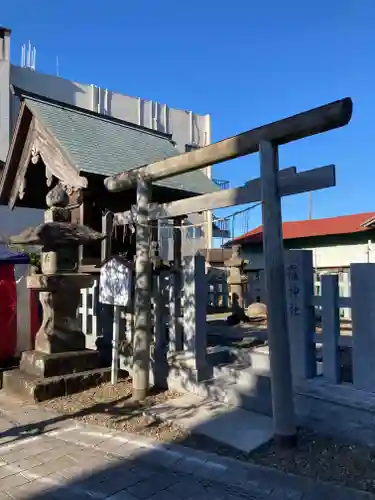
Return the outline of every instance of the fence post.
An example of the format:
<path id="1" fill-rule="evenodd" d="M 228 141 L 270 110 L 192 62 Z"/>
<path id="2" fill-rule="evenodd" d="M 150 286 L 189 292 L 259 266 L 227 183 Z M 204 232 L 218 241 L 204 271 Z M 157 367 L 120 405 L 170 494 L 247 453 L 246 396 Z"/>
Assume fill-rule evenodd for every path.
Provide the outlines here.
<path id="1" fill-rule="evenodd" d="M 339 294 L 338 281 L 338 275 L 324 275 L 321 277 L 322 295 L 322 323 L 323 345 L 323 377 L 329 382 L 335 384 L 341 382 L 339 345 L 340 331 Z"/>
<path id="2" fill-rule="evenodd" d="M 84 334 L 87 336 L 88 332 L 88 323 L 87 319 L 88 313 L 88 296 L 89 290 L 87 289 L 81 289 L 81 293 L 82 301 L 81 309 L 80 311 L 82 315 L 82 319 L 81 323 L 82 327 L 81 327 Z"/>
<path id="3" fill-rule="evenodd" d="M 314 291 L 313 284 L 313 260 L 312 251 L 308 250 L 293 250 L 285 252 L 286 284 L 288 319 L 288 323 L 293 381 L 296 382 L 303 379 L 316 377 L 315 327 L 315 317 L 314 308 L 312 304 L 312 299 Z"/>
<path id="4" fill-rule="evenodd" d="M 153 374 L 154 386 L 163 389 L 168 387 L 167 379 L 168 377 L 168 364 L 167 360 L 168 340 L 165 319 L 165 297 L 167 284 L 165 271 L 161 271 L 160 274 L 154 277 L 155 282 L 154 293 L 154 338 L 155 342 L 154 347 Z"/>
<path id="5" fill-rule="evenodd" d="M 353 384 L 356 389 L 375 392 L 375 288 L 375 264 L 371 263 L 359 263 L 350 265 L 351 281 L 352 323 L 352 355 L 353 377 Z"/>
<path id="6" fill-rule="evenodd" d="M 205 259 L 203 255 L 197 254 L 193 256 L 185 257 L 183 262 L 184 308 L 183 320 L 184 330 L 184 350 L 188 353 L 192 354 L 196 370 L 200 370 L 206 368 L 207 364 L 206 352 L 207 346 L 206 316 L 207 298 L 208 290 L 207 277 L 205 271 Z"/>
<path id="7" fill-rule="evenodd" d="M 181 300 L 182 278 L 181 274 L 182 242 L 181 226 L 182 222 L 181 218 L 174 219 L 173 240 L 173 270 L 171 274 L 170 316 L 169 327 L 170 349 L 173 351 L 181 351 L 183 348 L 183 334 L 181 326 Z"/>

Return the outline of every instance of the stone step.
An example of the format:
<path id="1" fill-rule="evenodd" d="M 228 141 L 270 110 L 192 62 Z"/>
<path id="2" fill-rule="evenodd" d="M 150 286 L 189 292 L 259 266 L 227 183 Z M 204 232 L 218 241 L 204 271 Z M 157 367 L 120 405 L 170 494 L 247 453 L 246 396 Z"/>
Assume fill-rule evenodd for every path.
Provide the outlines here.
<path id="1" fill-rule="evenodd" d="M 175 399 L 153 406 L 144 412 L 158 420 L 172 422 L 181 426 L 189 431 L 207 436 L 241 451 L 248 453 L 267 442 L 273 437 L 273 423 L 270 417 L 262 415 L 236 407 L 226 405 L 221 402 L 201 397 L 191 394 L 187 394 Z"/>
<path id="2" fill-rule="evenodd" d="M 207 355 L 208 363 L 214 366 L 214 370 L 219 374 L 221 367 L 237 365 L 245 367 L 251 366 L 255 372 L 269 372 L 270 368 L 269 361 L 269 353 L 268 346 L 257 347 L 250 349 L 245 349 L 222 346 L 216 346 L 207 350 Z"/>
<path id="3" fill-rule="evenodd" d="M 168 387 L 177 392 L 190 392 L 200 397 L 212 399 L 232 406 L 239 407 L 267 415 L 272 415 L 271 388 L 270 376 L 266 373 L 256 372 L 250 367 L 239 369 L 238 365 L 221 367 L 219 375 L 217 369 L 215 377 L 200 381 L 192 376 L 191 371 L 180 366 L 175 371 L 172 367 L 168 380 Z"/>
<path id="4" fill-rule="evenodd" d="M 100 368 L 100 352 L 93 350 L 86 349 L 84 350 L 49 354 L 36 351 L 23 351 L 19 366 L 21 371 L 43 378 L 66 375 L 78 372 L 84 372 Z"/>
<path id="5" fill-rule="evenodd" d="M 266 374 L 254 373 L 251 368 L 247 368 L 236 373 L 237 381 L 230 380 L 225 376 L 217 377 L 200 384 L 198 394 L 202 397 L 206 397 L 220 401 L 226 404 L 267 415 L 272 415 L 271 386 L 270 377 Z"/>
<path id="6" fill-rule="evenodd" d="M 103 368 L 94 370 L 66 375 L 52 377 L 42 378 L 20 370 L 21 369 L 10 370 L 3 373 L 3 391 L 10 396 L 14 396 L 19 397 L 26 401 L 33 402 L 39 402 L 75 393 L 100 384 L 109 381 L 111 377 L 111 368 Z"/>

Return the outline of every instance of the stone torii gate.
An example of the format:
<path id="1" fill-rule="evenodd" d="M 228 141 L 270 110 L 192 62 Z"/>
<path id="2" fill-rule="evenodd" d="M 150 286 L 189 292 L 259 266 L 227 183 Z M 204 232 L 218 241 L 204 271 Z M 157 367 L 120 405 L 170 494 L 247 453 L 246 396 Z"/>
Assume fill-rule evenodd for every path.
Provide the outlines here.
<path id="1" fill-rule="evenodd" d="M 350 98 L 346 98 L 263 126 L 196 150 L 107 178 L 104 183 L 108 190 L 114 192 L 125 191 L 137 185 L 137 204 L 135 209 L 136 223 L 135 333 L 134 340 L 133 393 L 134 399 L 144 399 L 148 390 L 150 339 L 150 302 L 151 298 L 150 285 L 149 222 L 163 218 L 174 219 L 191 213 L 261 201 L 262 205 L 263 240 L 268 310 L 268 337 L 269 341 L 273 415 L 275 436 L 280 442 L 291 443 L 295 441 L 296 433 L 288 330 L 282 231 L 281 197 L 328 187 L 335 186 L 335 167 L 331 165 L 299 173 L 279 174 L 278 146 L 347 125 L 352 116 L 352 102 Z M 250 181 L 243 187 L 225 190 L 159 205 L 150 203 L 150 189 L 153 182 L 253 153 L 259 151 L 261 177 Z M 131 211 L 116 215 L 119 222 L 125 223 L 132 216 Z"/>

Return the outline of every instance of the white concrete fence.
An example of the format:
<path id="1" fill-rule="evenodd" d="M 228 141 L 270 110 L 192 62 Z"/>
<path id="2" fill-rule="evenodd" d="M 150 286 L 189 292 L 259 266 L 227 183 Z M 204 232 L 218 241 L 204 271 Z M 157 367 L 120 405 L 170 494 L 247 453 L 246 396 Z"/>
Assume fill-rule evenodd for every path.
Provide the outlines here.
<path id="1" fill-rule="evenodd" d="M 286 266 L 289 326 L 293 376 L 296 381 L 317 377 L 316 348 L 318 344 L 322 344 L 322 378 L 332 384 L 341 384 L 341 349 L 351 347 L 351 357 L 353 388 L 375 392 L 375 264 L 371 263 L 350 264 L 350 281 L 351 297 L 343 297 L 339 295 L 339 283 L 337 275 L 322 275 L 321 280 L 321 296 L 314 295 L 312 256 L 311 251 L 296 251 L 288 251 Z M 351 331 L 343 331 L 339 312 L 344 308 L 350 308 L 352 320 Z M 315 309 L 317 305 L 320 310 L 321 322 L 321 332 L 316 333 L 316 324 Z"/>
<path id="2" fill-rule="evenodd" d="M 183 258 L 182 275 L 182 283 L 183 297 L 178 298 L 179 293 L 174 287 L 173 274 L 166 272 L 154 277 L 154 291 L 152 301 L 152 311 L 155 347 L 163 349 L 168 338 L 170 352 L 183 351 L 191 356 L 191 360 L 196 360 L 196 365 L 200 367 L 206 354 L 206 314 L 208 298 L 208 288 L 204 257 L 200 255 Z M 95 349 L 97 339 L 102 333 L 103 325 L 100 324 L 99 311 L 100 306 L 98 302 L 99 292 L 99 283 L 97 279 L 92 287 L 81 291 L 81 304 L 78 310 L 78 314 L 81 321 L 82 329 L 86 336 L 86 348 Z M 133 316 L 124 309 L 121 313 L 120 326 L 121 338 L 132 341 L 133 323 Z M 112 322 L 104 326 L 108 329 L 107 338 L 112 335 Z"/>
<path id="3" fill-rule="evenodd" d="M 353 384 L 356 389 L 375 391 L 375 264 L 352 264 L 350 268 L 351 290 L 351 297 L 340 297 L 338 275 L 327 275 L 321 276 L 321 295 L 316 295 L 313 265 L 312 252 L 307 250 L 294 250 L 286 253 L 286 290 L 288 302 L 288 315 L 292 362 L 293 377 L 296 382 L 305 379 L 317 377 L 316 346 L 322 345 L 322 376 L 328 382 L 336 384 L 341 383 L 340 366 L 340 347 L 351 347 Z M 175 312 L 176 305 L 173 284 L 166 275 L 159 279 L 159 286 L 154 297 L 154 332 L 156 337 L 165 335 L 163 328 L 168 324 L 170 350 L 176 350 L 175 346 L 177 331 L 181 322 L 185 339 L 183 350 L 191 352 L 197 360 L 198 364 L 202 364 L 202 353 L 206 348 L 206 310 L 208 290 L 203 257 L 197 256 L 193 258 L 184 259 L 183 274 L 183 287 L 185 296 L 183 313 Z M 82 301 L 79 311 L 82 322 L 82 328 L 87 337 L 87 348 L 95 348 L 95 342 L 100 330 L 97 310 L 98 282 L 92 288 L 82 291 Z M 352 331 L 341 332 L 340 312 L 343 308 L 350 308 L 352 316 Z M 123 318 L 122 330 L 131 332 L 132 321 L 128 314 L 128 319 Z M 316 333 L 316 308 L 321 315 L 321 329 Z"/>

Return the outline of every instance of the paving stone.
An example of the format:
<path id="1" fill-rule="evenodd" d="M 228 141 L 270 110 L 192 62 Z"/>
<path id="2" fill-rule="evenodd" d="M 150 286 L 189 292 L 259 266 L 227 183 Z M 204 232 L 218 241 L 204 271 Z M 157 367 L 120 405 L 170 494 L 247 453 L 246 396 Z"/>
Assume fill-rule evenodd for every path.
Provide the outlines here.
<path id="1" fill-rule="evenodd" d="M 57 439 L 62 441 L 67 442 L 89 446 L 94 446 L 99 444 L 105 441 L 110 438 L 105 436 L 103 430 L 101 435 L 97 433 L 92 433 L 88 431 L 78 429 L 74 429 L 57 435 Z"/>
<path id="2" fill-rule="evenodd" d="M 89 461 L 86 461 L 82 463 L 77 463 L 69 467 L 62 469 L 58 471 L 65 479 L 81 481 L 98 473 L 103 469 L 103 460 L 100 464 L 96 461 L 93 463 Z"/>
<path id="3" fill-rule="evenodd" d="M 7 465 L 2 465 L 0 468 L 0 479 L 4 478 L 11 475 L 16 474 L 21 471 L 11 465 L 5 464 Z"/>
<path id="4" fill-rule="evenodd" d="M 178 481 L 178 475 L 168 472 L 162 475 L 156 474 L 149 478 L 143 480 L 134 485 L 126 490 L 141 500 L 145 500 L 159 492 L 168 488 L 172 484 Z"/>
<path id="5" fill-rule="evenodd" d="M 246 496 L 242 495 L 230 494 L 224 497 L 224 500 L 262 500 L 263 497 L 256 496 L 255 498 L 253 495 L 251 495 L 247 494 Z M 264 498 L 266 498 L 265 496 Z"/>
<path id="6" fill-rule="evenodd" d="M 29 482 L 29 481 L 22 473 L 19 473 L 15 474 L 9 475 L 0 479 L 0 491 L 6 491 L 12 488 Z"/>
<path id="7" fill-rule="evenodd" d="M 60 456 L 59 458 L 50 461 L 40 465 L 32 468 L 29 472 L 37 476 L 43 477 L 55 472 L 59 472 L 59 471 L 78 464 L 71 458 L 67 456 Z"/>
<path id="8" fill-rule="evenodd" d="M 24 438 L 21 436 L 12 436 L 12 440 L 3 444 L 0 445 L 0 456 L 1 456 L 14 451 L 17 449 L 23 449 L 26 445 L 30 445 L 33 443 L 37 442 L 41 442 L 42 438 L 42 436 L 37 436 L 29 438 Z"/>
<path id="9" fill-rule="evenodd" d="M 181 500 L 188 500 L 192 498 L 196 498 L 198 499 L 203 498 L 204 494 L 206 490 L 202 484 L 198 482 L 186 481 L 183 480 L 168 487 L 166 491 L 172 494 L 176 499 Z"/>
<path id="10" fill-rule="evenodd" d="M 145 462 L 157 464 L 162 467 L 170 468 L 171 466 L 173 469 L 173 466 L 177 461 L 182 460 L 183 456 L 181 454 L 160 448 L 151 450 L 144 449 L 144 451 L 139 453 L 139 459 Z"/>
<path id="11" fill-rule="evenodd" d="M 32 469 L 32 468 L 40 465 L 44 463 L 35 456 L 31 456 L 31 457 L 24 458 L 17 462 L 15 462 L 11 463 L 11 468 L 16 469 L 20 472 L 20 471 Z"/>
<path id="12" fill-rule="evenodd" d="M 49 491 L 53 490 L 54 486 L 50 484 L 39 481 L 32 481 L 19 486 L 12 488 L 7 491 L 8 496 L 8 500 L 10 496 L 10 498 L 16 500 L 30 500 L 35 496 L 39 495 L 44 498 L 44 495 L 48 493 Z"/>
<path id="13" fill-rule="evenodd" d="M 106 498 L 106 500 L 138 500 L 137 498 L 132 495 L 128 492 L 124 491 L 121 491 L 111 496 Z"/>
<path id="14" fill-rule="evenodd" d="M 42 464 L 55 460 L 56 460 L 61 457 L 65 457 L 68 456 L 73 459 L 75 457 L 73 457 L 69 454 L 69 450 L 63 445 L 61 445 L 58 443 L 56 447 L 29 457 L 37 460 Z"/>
<path id="15" fill-rule="evenodd" d="M 58 499 L 67 500 L 65 499 L 74 500 L 84 498 L 87 500 L 95 498 L 85 487 L 84 481 L 82 481 L 76 477 L 68 479 L 59 473 L 57 472 L 50 475 L 42 479 L 46 479 L 53 483 L 53 487 L 51 490 L 51 495 L 53 495 L 53 500 Z M 104 498 L 104 495 L 98 495 L 97 498 Z"/>
<path id="16" fill-rule="evenodd" d="M 111 453 L 122 458 L 127 459 L 131 459 L 139 457 L 140 455 L 144 453 L 144 449 L 137 446 L 133 444 L 127 443 L 123 444 L 121 444 L 118 448 L 114 449 Z"/>
<path id="17" fill-rule="evenodd" d="M 303 497 L 303 493 L 301 491 L 284 489 L 279 488 L 275 488 L 269 496 L 269 500 L 301 500 L 305 497 Z"/>
<path id="18" fill-rule="evenodd" d="M 137 475 L 143 479 L 149 478 L 160 472 L 160 469 L 146 465 L 144 463 L 137 461 L 132 461 L 134 462 L 127 463 L 132 471 L 137 474 Z"/>
<path id="19" fill-rule="evenodd" d="M 103 451 L 107 453 L 112 453 L 118 449 L 120 447 L 128 443 L 125 439 L 121 439 L 115 436 L 99 443 L 99 444 L 95 445 L 95 450 L 98 450 Z"/>
<path id="20" fill-rule="evenodd" d="M 66 454 L 78 462 L 82 463 L 82 461 L 86 462 L 86 460 L 93 464 L 95 461 L 99 463 L 103 461 L 103 458 L 106 454 L 93 448 L 89 448 L 77 446 L 70 444 L 66 450 Z"/>
<path id="21" fill-rule="evenodd" d="M 3 461 L 10 463 L 18 461 L 24 458 L 44 452 L 52 449 L 57 446 L 54 440 L 46 438 L 41 438 L 39 439 L 31 439 L 19 440 L 13 447 L 2 450 L 0 449 L 0 454 Z"/>
<path id="22" fill-rule="evenodd" d="M 90 478 L 83 484 L 85 489 L 96 494 L 100 493 L 104 494 L 108 496 L 116 493 L 137 484 L 138 483 L 143 480 L 143 479 L 136 474 L 130 471 L 117 473 L 117 472 L 107 477 L 97 478 L 96 477 Z"/>

